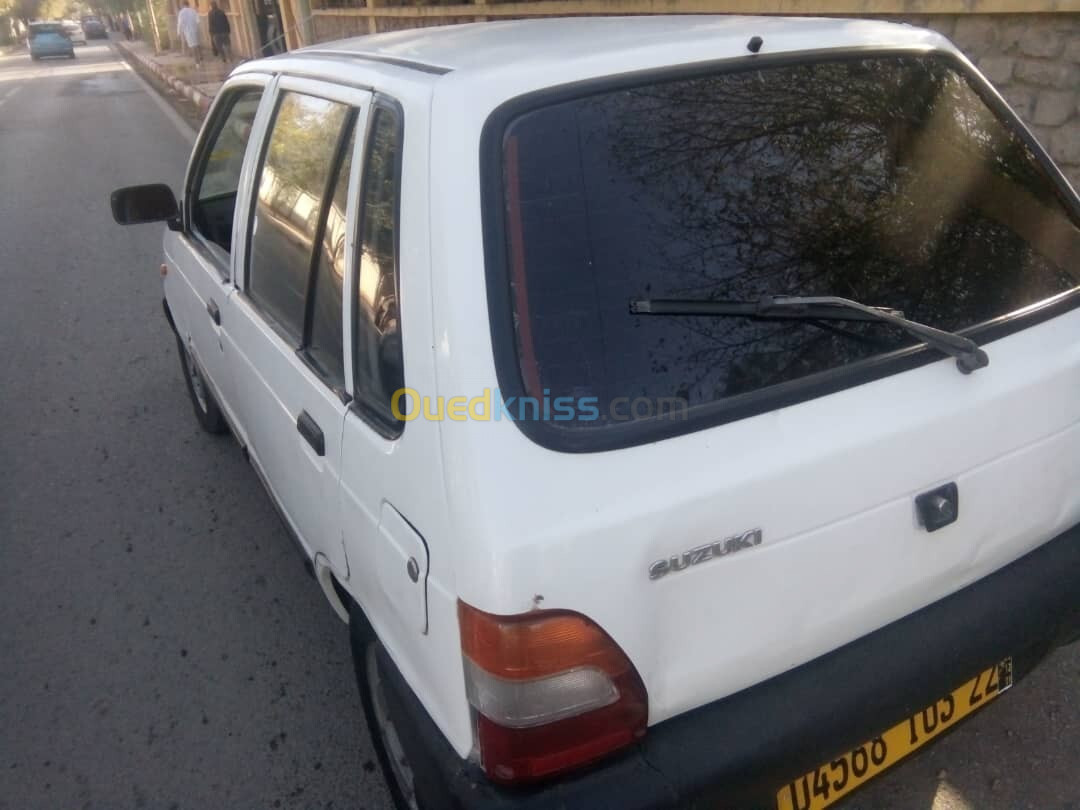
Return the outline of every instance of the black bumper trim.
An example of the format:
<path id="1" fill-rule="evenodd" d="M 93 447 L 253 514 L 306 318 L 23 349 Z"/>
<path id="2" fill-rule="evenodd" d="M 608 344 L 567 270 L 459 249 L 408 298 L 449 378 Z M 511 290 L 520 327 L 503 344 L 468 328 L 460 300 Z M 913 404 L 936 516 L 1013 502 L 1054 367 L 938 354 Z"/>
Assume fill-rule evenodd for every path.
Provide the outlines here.
<path id="1" fill-rule="evenodd" d="M 733 808 L 773 807 L 778 788 L 829 759 L 860 744 L 930 704 L 989 665 L 1012 655 L 1016 683 L 1056 646 L 1075 639 L 1080 628 L 1080 525 L 978 582 L 828 654 L 746 690 L 651 727 L 639 747 L 589 770 L 535 789 L 507 790 L 488 783 L 479 769 L 457 756 L 395 670 L 390 682 L 397 686 L 399 706 L 439 770 L 452 806 L 473 810 L 544 809 L 561 810 L 639 810 L 670 807 Z"/>

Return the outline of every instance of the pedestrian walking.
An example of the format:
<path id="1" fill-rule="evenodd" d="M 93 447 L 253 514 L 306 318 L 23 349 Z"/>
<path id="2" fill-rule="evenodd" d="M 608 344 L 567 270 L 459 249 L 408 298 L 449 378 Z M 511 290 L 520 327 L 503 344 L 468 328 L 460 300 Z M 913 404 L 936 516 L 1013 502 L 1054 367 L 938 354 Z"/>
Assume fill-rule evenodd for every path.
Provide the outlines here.
<path id="1" fill-rule="evenodd" d="M 199 16 L 197 11 L 189 6 L 188 0 L 181 0 L 181 8 L 177 16 L 177 27 L 179 38 L 187 50 L 192 54 L 197 65 L 201 64 L 201 50 L 199 40 Z"/>
<path id="2" fill-rule="evenodd" d="M 221 56 L 223 62 L 227 63 L 232 60 L 230 39 L 231 29 L 227 15 L 218 5 L 217 0 L 212 0 L 211 7 L 208 17 L 208 26 L 213 49 L 216 54 Z"/>
<path id="3" fill-rule="evenodd" d="M 270 55 L 281 53 L 283 49 L 281 45 L 282 36 L 278 24 L 278 18 L 276 14 L 270 14 L 267 18 L 267 45 L 270 51 Z"/>

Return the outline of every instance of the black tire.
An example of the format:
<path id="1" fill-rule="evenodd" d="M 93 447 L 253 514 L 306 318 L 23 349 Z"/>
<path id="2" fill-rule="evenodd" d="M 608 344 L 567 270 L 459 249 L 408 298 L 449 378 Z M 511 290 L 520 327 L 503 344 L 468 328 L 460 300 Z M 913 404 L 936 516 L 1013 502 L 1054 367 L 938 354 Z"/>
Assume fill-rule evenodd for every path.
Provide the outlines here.
<path id="1" fill-rule="evenodd" d="M 381 644 L 371 631 L 363 615 L 354 604 L 350 611 L 350 634 L 354 666 L 366 722 L 379 765 L 396 810 L 451 810 L 453 806 L 437 768 L 416 736 L 416 729 L 407 724 L 395 724 L 395 718 L 406 714 L 397 683 L 407 689 Z M 400 764 L 400 768 L 391 761 L 392 755 Z"/>
<path id="2" fill-rule="evenodd" d="M 223 434 L 227 432 L 228 426 L 218 405 L 205 381 L 194 357 L 184 342 L 177 335 L 177 343 L 183 375 L 196 417 L 201 427 L 207 432 L 213 434 Z"/>

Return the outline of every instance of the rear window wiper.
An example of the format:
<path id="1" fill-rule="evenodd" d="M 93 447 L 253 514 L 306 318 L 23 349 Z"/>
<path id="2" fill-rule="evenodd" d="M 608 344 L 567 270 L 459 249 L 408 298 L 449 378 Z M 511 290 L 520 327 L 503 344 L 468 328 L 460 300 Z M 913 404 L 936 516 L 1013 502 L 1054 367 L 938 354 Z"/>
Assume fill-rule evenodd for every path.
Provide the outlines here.
<path id="1" fill-rule="evenodd" d="M 965 337 L 907 319 L 900 310 L 865 305 L 846 298 L 830 296 L 764 296 L 758 301 L 710 301 L 690 299 L 630 299 L 630 313 L 641 315 L 680 316 L 729 316 L 754 318 L 835 321 L 874 321 L 888 323 L 904 330 L 929 346 L 955 358 L 958 369 L 965 374 L 988 365 L 989 357 L 976 343 Z"/>

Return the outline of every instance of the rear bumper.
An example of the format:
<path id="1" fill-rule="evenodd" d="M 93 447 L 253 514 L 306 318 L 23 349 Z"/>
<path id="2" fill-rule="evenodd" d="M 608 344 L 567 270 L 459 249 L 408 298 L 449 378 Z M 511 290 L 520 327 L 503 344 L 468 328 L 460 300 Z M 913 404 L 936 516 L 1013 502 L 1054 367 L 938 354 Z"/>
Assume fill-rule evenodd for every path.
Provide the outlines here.
<path id="1" fill-rule="evenodd" d="M 668 807 L 773 808 L 776 790 L 820 764 L 862 743 L 918 711 L 1007 655 L 1014 659 L 1014 682 L 1023 678 L 1048 652 L 1080 635 L 1080 525 L 971 586 L 826 655 L 758 685 L 650 728 L 642 744 L 629 752 L 581 774 L 530 790 L 503 790 L 489 783 L 474 764 L 460 760 L 394 669 L 397 705 L 414 738 L 422 741 L 454 806 L 464 808 L 567 808 L 631 810 Z"/>

